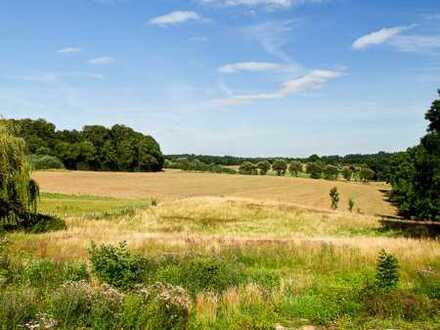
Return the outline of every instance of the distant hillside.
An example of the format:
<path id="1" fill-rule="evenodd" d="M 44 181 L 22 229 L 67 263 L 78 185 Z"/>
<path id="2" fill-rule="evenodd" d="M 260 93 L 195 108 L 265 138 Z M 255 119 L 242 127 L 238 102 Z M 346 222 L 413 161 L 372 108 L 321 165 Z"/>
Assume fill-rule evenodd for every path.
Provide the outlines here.
<path id="1" fill-rule="evenodd" d="M 149 172 L 159 171 L 163 168 L 164 159 L 159 145 L 153 137 L 137 132 L 130 128 L 123 125 L 115 125 L 110 128 L 96 125 L 84 126 L 82 130 L 57 130 L 55 125 L 42 119 L 34 120 L 30 119 L 10 120 L 3 120 L 12 127 L 16 135 L 22 137 L 26 142 L 28 152 L 32 155 L 31 159 L 46 159 L 50 157 L 59 159 L 67 169 L 78 170 L 113 171 L 136 171 Z"/>

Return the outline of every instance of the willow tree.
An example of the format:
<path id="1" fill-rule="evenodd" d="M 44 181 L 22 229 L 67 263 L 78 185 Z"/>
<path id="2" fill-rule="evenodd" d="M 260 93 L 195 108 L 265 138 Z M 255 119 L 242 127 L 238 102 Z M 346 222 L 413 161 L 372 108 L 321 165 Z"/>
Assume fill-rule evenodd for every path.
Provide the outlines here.
<path id="1" fill-rule="evenodd" d="M 12 135 L 10 128 L 2 123 L 0 126 L 0 220 L 20 217 L 27 214 L 36 212 L 39 193 L 39 188 L 35 181 L 30 178 L 31 170 L 26 157 L 25 148 L 25 144 L 23 140 Z"/>

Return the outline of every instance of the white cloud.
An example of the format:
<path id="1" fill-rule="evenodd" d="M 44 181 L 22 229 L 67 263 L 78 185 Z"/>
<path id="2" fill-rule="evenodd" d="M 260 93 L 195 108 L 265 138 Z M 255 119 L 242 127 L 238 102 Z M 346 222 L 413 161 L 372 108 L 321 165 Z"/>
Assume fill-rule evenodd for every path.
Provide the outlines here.
<path id="1" fill-rule="evenodd" d="M 292 29 L 292 25 L 293 21 L 272 21 L 264 23 L 246 27 L 242 29 L 242 33 L 247 37 L 254 40 L 259 43 L 262 48 L 271 55 L 275 56 L 281 60 L 287 62 L 291 61 L 290 57 L 284 49 L 288 41 L 288 34 Z"/>
<path id="2" fill-rule="evenodd" d="M 57 50 L 57 53 L 62 54 L 69 54 L 78 53 L 82 51 L 82 49 L 81 48 L 71 47 L 66 47 L 68 48 L 64 48 Z"/>
<path id="3" fill-rule="evenodd" d="M 395 47 L 399 50 L 405 52 L 428 53 L 432 52 L 436 49 L 440 49 L 440 35 L 434 35 L 430 36 L 422 35 L 400 35 L 390 40 L 390 44 Z"/>
<path id="4" fill-rule="evenodd" d="M 289 69 L 292 69 L 292 66 L 285 65 L 277 63 L 259 62 L 242 62 L 238 63 L 227 64 L 218 68 L 218 71 L 221 73 L 230 74 L 242 72 L 254 72 L 275 71 L 281 71 Z"/>
<path id="5" fill-rule="evenodd" d="M 24 75 L 6 75 L 0 76 L 5 79 L 18 80 L 29 82 L 42 83 L 54 83 L 64 79 L 65 78 L 84 78 L 100 80 L 104 79 L 104 76 L 102 74 L 89 72 L 83 72 L 77 71 L 79 72 L 40 72 Z"/>
<path id="6" fill-rule="evenodd" d="M 285 82 L 282 87 L 281 94 L 286 95 L 299 92 L 306 90 L 319 88 L 329 81 L 340 77 L 344 74 L 340 71 L 322 70 L 315 70 L 299 78 Z"/>
<path id="7" fill-rule="evenodd" d="M 365 35 L 361 37 L 354 41 L 352 47 L 357 50 L 364 49 L 371 46 L 376 45 L 382 44 L 386 42 L 392 38 L 408 28 L 403 26 L 396 26 L 398 27 L 383 28 L 379 30 Z"/>
<path id="8" fill-rule="evenodd" d="M 91 59 L 87 62 L 90 64 L 104 65 L 111 64 L 115 62 L 115 60 L 113 57 L 105 56 L 104 57 L 100 57 Z"/>
<path id="9" fill-rule="evenodd" d="M 284 82 L 278 91 L 270 93 L 264 93 L 244 94 L 232 96 L 228 98 L 214 101 L 214 105 L 234 105 L 250 103 L 261 100 L 267 100 L 284 98 L 291 94 L 297 93 L 309 90 L 320 88 L 328 82 L 344 75 L 344 73 L 340 71 L 324 70 L 313 70 L 307 74 L 298 78 Z"/>
<path id="10" fill-rule="evenodd" d="M 165 15 L 153 18 L 148 23 L 152 25 L 163 26 L 173 25 L 177 24 L 192 20 L 200 20 L 201 16 L 197 13 L 193 11 L 175 11 Z"/>
<path id="11" fill-rule="evenodd" d="M 280 8 L 280 9 L 293 7 L 293 5 L 309 3 L 321 3 L 329 0 L 199 0 L 200 3 L 205 4 L 211 4 L 229 6 L 240 6 L 257 7 L 257 6 L 269 8 Z"/>

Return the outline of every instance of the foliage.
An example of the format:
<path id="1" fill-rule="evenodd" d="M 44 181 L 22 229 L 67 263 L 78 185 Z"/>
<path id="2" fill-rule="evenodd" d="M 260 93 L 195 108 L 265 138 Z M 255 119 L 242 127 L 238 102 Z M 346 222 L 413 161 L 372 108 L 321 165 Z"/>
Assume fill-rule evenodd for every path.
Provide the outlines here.
<path id="1" fill-rule="evenodd" d="M 348 208 L 350 212 L 354 212 L 353 211 L 355 205 L 355 202 L 353 198 L 349 198 L 348 203 Z"/>
<path id="2" fill-rule="evenodd" d="M 29 157 L 29 161 L 33 170 L 37 170 L 56 169 L 63 169 L 65 168 L 63 163 L 56 157 L 48 155 L 32 155 Z"/>
<path id="3" fill-rule="evenodd" d="M 179 158 L 173 161 L 167 160 L 166 159 L 164 167 L 167 168 L 180 169 L 186 171 L 196 171 L 216 173 L 233 174 L 237 174 L 236 170 L 212 163 L 213 164 L 207 164 L 197 159 L 193 160 L 190 160 L 186 158 Z"/>
<path id="4" fill-rule="evenodd" d="M 257 170 L 256 165 L 250 162 L 246 161 L 242 163 L 239 168 L 239 173 L 245 175 L 253 175 L 257 174 Z"/>
<path id="5" fill-rule="evenodd" d="M 30 167 L 27 161 L 25 153 L 25 145 L 23 140 L 15 137 L 10 133 L 10 129 L 3 124 L 0 127 L 0 220 L 8 220 L 17 218 L 31 212 L 36 212 L 37 203 L 39 196 L 39 191 L 37 183 L 30 178 Z"/>
<path id="6" fill-rule="evenodd" d="M 382 250 L 378 257 L 376 269 L 375 284 L 377 288 L 387 291 L 391 290 L 397 287 L 399 280 L 399 266 L 397 258 L 383 250 Z"/>
<path id="7" fill-rule="evenodd" d="M 390 178 L 392 186 L 391 200 L 397 204 L 402 215 L 409 218 L 432 220 L 440 220 L 440 134 L 438 120 L 438 114 L 440 111 L 440 100 L 435 100 L 425 116 L 430 122 L 428 126 L 428 134 L 423 137 L 419 145 L 413 148 L 408 149 L 406 153 L 399 153 L 393 159 L 394 170 Z"/>
<path id="8" fill-rule="evenodd" d="M 150 136 L 137 132 L 130 128 L 122 125 L 115 125 L 111 128 L 95 125 L 84 127 L 82 131 L 72 130 L 57 131 L 54 125 L 42 119 L 37 120 L 24 119 L 20 120 L 5 120 L 13 125 L 18 135 L 26 141 L 28 153 L 38 155 L 32 157 L 37 159 L 37 166 L 59 166 L 55 160 L 46 157 L 51 156 L 61 160 L 66 168 L 76 170 L 94 170 L 133 171 L 159 171 L 163 168 L 164 159 L 158 143 Z"/>
<path id="9" fill-rule="evenodd" d="M 330 190 L 329 195 L 331 199 L 331 205 L 332 209 L 336 209 L 338 208 L 338 204 L 340 199 L 339 194 L 337 187 L 334 187 Z"/>
<path id="10" fill-rule="evenodd" d="M 368 182 L 372 180 L 373 180 L 374 176 L 375 176 L 375 172 L 371 169 L 366 167 L 362 167 L 359 171 L 359 177 L 362 182 Z"/>
<path id="11" fill-rule="evenodd" d="M 118 288 L 127 289 L 133 288 L 137 284 L 142 282 L 145 276 L 145 272 L 147 268 L 147 260 L 141 256 L 130 252 L 127 247 L 125 242 L 121 242 L 118 246 L 106 245 L 96 246 L 93 242 L 89 250 L 90 258 L 93 267 L 93 271 L 99 279 Z"/>
<path id="12" fill-rule="evenodd" d="M 326 165 L 324 169 L 324 178 L 327 180 L 337 180 L 339 174 L 339 170 L 337 166 L 331 165 Z"/>
<path id="13" fill-rule="evenodd" d="M 320 179 L 322 176 L 322 170 L 323 172 L 322 166 L 318 163 L 313 162 L 307 164 L 307 173 L 311 175 L 309 176 L 314 179 Z"/>
<path id="14" fill-rule="evenodd" d="M 345 166 L 342 171 L 342 174 L 345 180 L 350 181 L 352 180 L 353 176 L 354 168 L 351 166 Z"/>
<path id="15" fill-rule="evenodd" d="M 260 175 L 266 175 L 271 168 L 271 165 L 269 161 L 265 160 L 257 163 L 257 165 L 256 165 L 259 171 Z"/>
<path id="16" fill-rule="evenodd" d="M 278 176 L 284 176 L 286 173 L 287 168 L 287 164 L 285 160 L 279 159 L 275 161 L 274 161 L 272 165 L 272 169 L 276 172 Z"/>
<path id="17" fill-rule="evenodd" d="M 298 176 L 299 173 L 302 172 L 303 168 L 302 163 L 298 161 L 293 161 L 289 164 L 289 168 L 288 169 L 290 174 L 296 176 Z"/>

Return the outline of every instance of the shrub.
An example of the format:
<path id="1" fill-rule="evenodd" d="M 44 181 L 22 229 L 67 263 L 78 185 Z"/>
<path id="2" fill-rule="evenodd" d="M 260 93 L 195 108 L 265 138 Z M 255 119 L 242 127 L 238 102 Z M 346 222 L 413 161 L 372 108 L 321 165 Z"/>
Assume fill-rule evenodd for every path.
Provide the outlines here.
<path id="1" fill-rule="evenodd" d="M 278 176 L 284 176 L 286 172 L 288 166 L 285 160 L 279 159 L 280 160 L 275 160 L 273 164 L 272 165 L 272 170 L 276 172 Z"/>
<path id="2" fill-rule="evenodd" d="M 31 165 L 31 167 L 35 170 L 56 169 L 63 169 L 65 168 L 63 163 L 56 157 L 48 155 L 32 155 L 29 157 L 29 161 Z"/>
<path id="3" fill-rule="evenodd" d="M 353 211 L 355 205 L 355 202 L 353 198 L 350 198 L 348 201 L 348 208 L 350 212 L 354 212 Z"/>
<path id="4" fill-rule="evenodd" d="M 436 310 L 439 306 L 427 298 L 404 292 L 400 290 L 388 291 L 384 291 L 374 287 L 367 287 L 361 294 L 362 305 L 364 313 L 375 318 L 391 318 L 402 319 L 410 321 L 425 319 L 434 316 Z"/>
<path id="5" fill-rule="evenodd" d="M 423 294 L 432 299 L 436 299 L 440 300 L 440 273 L 431 268 L 429 268 L 417 272 L 416 292 L 422 294 Z"/>
<path id="6" fill-rule="evenodd" d="M 142 282 L 149 267 L 147 260 L 140 255 L 132 253 L 127 249 L 126 242 L 121 242 L 118 246 L 106 245 L 97 246 L 93 243 L 89 250 L 90 258 L 94 272 L 99 279 L 118 288 L 127 289 L 133 288 L 135 284 Z"/>
<path id="7" fill-rule="evenodd" d="M 399 281 L 399 266 L 397 258 L 383 250 L 379 254 L 377 262 L 376 270 L 375 283 L 376 287 L 388 291 L 392 289 L 396 288 Z"/>
<path id="8" fill-rule="evenodd" d="M 338 204 L 340 199 L 339 194 L 337 187 L 333 187 L 330 191 L 329 195 L 331 199 L 331 205 L 332 209 L 336 209 L 338 208 Z"/>

